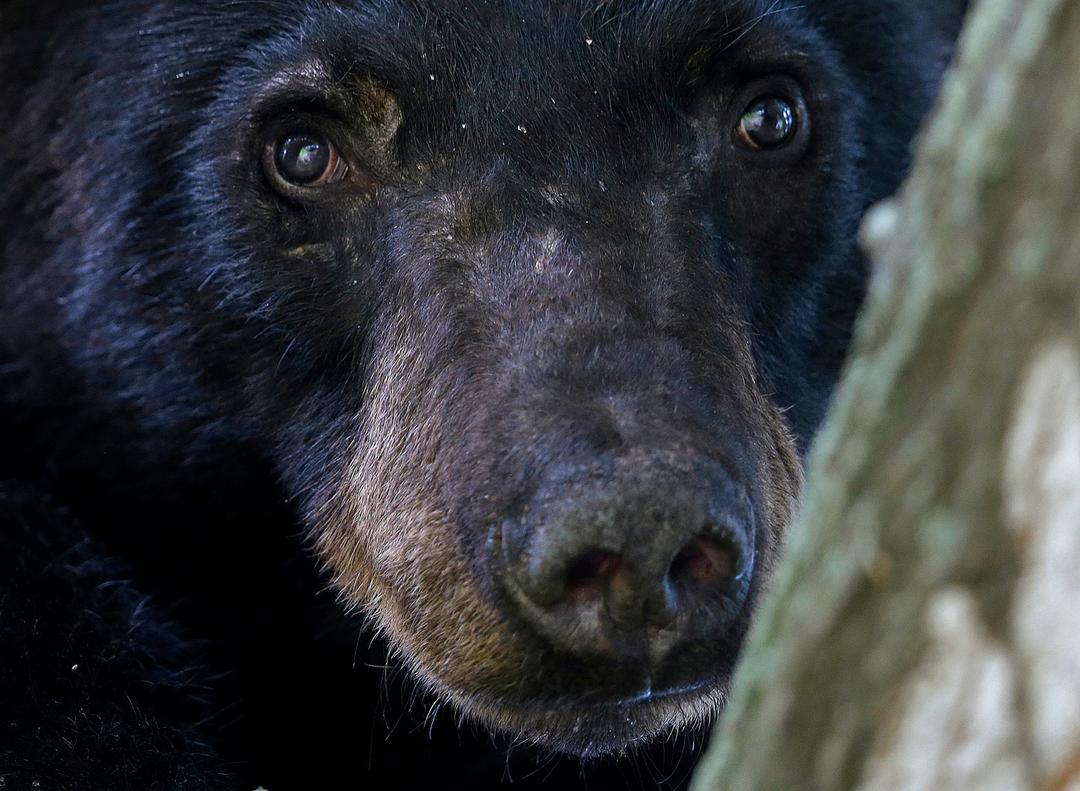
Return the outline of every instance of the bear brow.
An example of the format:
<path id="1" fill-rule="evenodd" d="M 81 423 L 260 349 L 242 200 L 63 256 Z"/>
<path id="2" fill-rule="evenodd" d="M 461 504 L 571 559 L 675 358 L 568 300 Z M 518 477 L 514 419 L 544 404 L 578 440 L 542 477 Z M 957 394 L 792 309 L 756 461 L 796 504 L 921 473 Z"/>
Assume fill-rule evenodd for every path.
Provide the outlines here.
<path id="1" fill-rule="evenodd" d="M 591 12 L 583 16 L 583 23 L 601 30 L 613 29 L 623 38 L 629 39 L 641 49 L 672 48 L 679 52 L 696 52 L 704 50 L 717 54 L 734 46 L 761 26 L 774 18 L 799 11 L 804 6 L 784 0 L 730 0 L 720 3 L 715 0 L 645 0 L 629 5 L 610 1 L 598 4 Z"/>
<path id="2" fill-rule="evenodd" d="M 527 118 L 532 110 L 517 103 L 517 97 L 530 94 L 503 81 L 516 73 L 526 75 L 536 95 L 556 96 L 559 81 L 571 76 L 570 85 L 616 83 L 615 92 L 633 86 L 631 93 L 639 102 L 663 104 L 675 89 L 695 90 L 725 53 L 750 42 L 756 56 L 772 54 L 782 63 L 791 46 L 781 18 L 804 7 L 785 0 L 649 0 L 606 2 L 575 0 L 544 9 L 526 0 L 504 0 L 479 4 L 478 0 L 379 0 L 328 9 L 308 20 L 302 36 L 288 37 L 259 70 L 265 74 L 255 95 L 256 114 L 268 114 L 281 106 L 307 107 L 335 115 L 354 104 L 350 99 L 360 79 L 375 80 L 425 119 L 436 118 L 433 108 L 454 105 L 465 95 L 482 118 L 508 111 Z M 579 121 L 573 110 L 588 102 L 593 91 L 579 93 L 564 105 L 568 135 Z M 468 12 L 482 6 L 486 11 L 471 19 Z M 567 5 L 586 9 L 567 14 Z M 470 117 L 459 120 L 479 129 Z M 544 25 L 549 16 L 559 24 Z"/>
<path id="3" fill-rule="evenodd" d="M 616 68 L 623 54 L 633 52 L 641 63 L 681 72 L 718 57 L 764 27 L 775 20 L 805 7 L 793 0 L 672 0 L 574 0 L 557 4 L 555 12 L 531 0 L 414 0 L 406 4 L 396 0 L 374 0 L 370 2 L 337 2 L 339 10 L 313 33 L 326 44 L 322 57 L 329 63 L 367 71 L 391 84 L 406 85 L 453 71 L 462 65 L 461 51 L 475 53 L 515 46 L 515 41 L 500 39 L 500 32 L 521 38 L 520 44 L 554 53 L 580 52 L 582 69 L 608 58 L 608 68 Z M 581 47 L 583 38 L 591 45 L 586 50 Z M 351 24 L 338 26 L 344 16 Z"/>

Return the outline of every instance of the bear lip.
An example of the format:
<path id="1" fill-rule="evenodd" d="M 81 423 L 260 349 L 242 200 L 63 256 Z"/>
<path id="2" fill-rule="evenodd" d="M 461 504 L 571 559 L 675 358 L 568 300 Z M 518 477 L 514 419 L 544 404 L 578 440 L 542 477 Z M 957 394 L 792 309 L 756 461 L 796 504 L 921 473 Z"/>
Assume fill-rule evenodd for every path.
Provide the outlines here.
<path id="1" fill-rule="evenodd" d="M 613 706 L 624 706 L 635 705 L 653 701 L 658 701 L 673 698 L 677 698 L 697 693 L 715 685 L 715 680 L 695 682 L 679 687 L 658 690 L 654 690 L 651 683 L 647 684 L 646 688 L 638 695 L 605 703 L 593 704 L 589 707 L 609 708 Z"/>
<path id="2" fill-rule="evenodd" d="M 701 728 L 711 722 L 719 712 L 727 694 L 727 676 L 660 691 L 648 690 L 634 697 L 589 704 L 568 700 L 508 706 L 506 701 L 482 697 L 452 697 L 459 708 L 488 726 L 519 739 L 524 738 L 542 748 L 574 755 L 586 759 L 622 754 L 650 741 L 662 733 Z"/>

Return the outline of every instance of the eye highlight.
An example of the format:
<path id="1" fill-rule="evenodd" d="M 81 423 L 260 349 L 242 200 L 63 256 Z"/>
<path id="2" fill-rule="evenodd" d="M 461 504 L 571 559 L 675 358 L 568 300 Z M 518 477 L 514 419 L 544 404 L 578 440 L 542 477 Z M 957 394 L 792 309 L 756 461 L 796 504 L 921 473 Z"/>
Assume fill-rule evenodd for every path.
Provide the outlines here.
<path id="1" fill-rule="evenodd" d="M 313 188 L 341 181 L 347 175 L 347 165 L 331 141 L 321 134 L 307 131 L 297 131 L 282 136 L 269 148 L 266 162 L 274 179 L 292 187 Z"/>
<path id="2" fill-rule="evenodd" d="M 736 129 L 736 134 L 739 141 L 751 149 L 774 149 L 785 145 L 795 138 L 799 121 L 797 112 L 794 106 L 784 99 L 777 96 L 762 96 L 753 100 L 744 112 Z"/>

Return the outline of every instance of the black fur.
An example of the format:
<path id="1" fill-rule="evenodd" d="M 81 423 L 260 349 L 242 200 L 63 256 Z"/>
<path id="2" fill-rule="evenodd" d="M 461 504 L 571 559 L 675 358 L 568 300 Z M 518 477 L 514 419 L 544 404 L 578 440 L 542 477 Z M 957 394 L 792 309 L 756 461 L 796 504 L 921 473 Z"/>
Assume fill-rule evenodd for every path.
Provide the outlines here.
<path id="1" fill-rule="evenodd" d="M 554 757 L 534 775 L 534 752 L 507 759 L 469 726 L 461 734 L 448 717 L 427 723 L 427 700 L 382 744 L 411 686 L 384 674 L 385 648 L 340 612 L 308 544 L 316 518 L 337 493 L 386 344 L 407 323 L 424 342 L 415 396 L 446 387 L 446 409 L 416 418 L 426 432 L 470 426 L 443 455 L 459 483 L 441 496 L 462 525 L 481 524 L 491 468 L 507 472 L 493 496 L 512 509 L 540 460 L 610 441 L 603 425 L 579 433 L 596 382 L 664 381 L 639 402 L 686 407 L 680 429 L 706 445 L 721 434 L 748 480 L 761 473 L 757 427 L 734 419 L 762 403 L 781 414 L 802 450 L 811 442 L 838 374 L 867 275 L 854 235 L 864 209 L 896 189 L 908 165 L 910 141 L 933 97 L 967 3 L 935 0 L 685 0 L 608 2 L 504 0 L 260 0 L 221 2 L 6 0 L 0 11 L 0 395 L 0 748 L 0 788 L 270 788 L 347 787 L 347 778 L 406 787 L 436 777 L 442 787 L 482 788 L 514 776 L 524 783 L 651 784 L 677 765 L 672 784 L 683 782 L 697 746 L 656 746 L 641 759 L 589 766 Z M 262 171 L 261 144 L 281 118 L 319 119 L 368 156 L 362 166 L 382 188 L 361 200 L 290 201 L 275 194 Z M 760 168 L 728 155 L 728 106 L 749 81 L 779 73 L 803 83 L 811 110 L 812 139 L 805 157 Z M 568 230 L 567 249 L 587 263 L 576 272 L 535 273 L 529 245 L 552 223 Z M 377 146 L 379 103 L 355 88 L 362 77 L 391 93 L 404 118 L 389 154 Z M 494 586 L 483 532 L 463 530 L 459 540 L 484 585 Z M 604 333 L 611 356 L 590 368 L 591 343 Z M 478 370 L 492 385 L 478 395 L 461 383 Z M 675 339 L 663 347 L 635 340 L 651 332 Z M 540 403 L 545 393 L 573 394 L 569 404 Z"/>
<path id="2" fill-rule="evenodd" d="M 8 482 L 0 484 L 0 617 L 4 624 L 0 688 L 4 693 L 3 721 L 0 725 L 0 780 L 5 788 L 81 789 L 91 787 L 119 789 L 165 788 L 198 789 L 221 787 L 225 767 L 198 738 L 196 725 L 207 715 L 210 678 L 201 677 L 192 647 L 181 640 L 148 599 L 134 590 L 124 568 L 108 558 L 99 546 L 76 525 L 73 516 L 52 504 L 47 493 Z"/>

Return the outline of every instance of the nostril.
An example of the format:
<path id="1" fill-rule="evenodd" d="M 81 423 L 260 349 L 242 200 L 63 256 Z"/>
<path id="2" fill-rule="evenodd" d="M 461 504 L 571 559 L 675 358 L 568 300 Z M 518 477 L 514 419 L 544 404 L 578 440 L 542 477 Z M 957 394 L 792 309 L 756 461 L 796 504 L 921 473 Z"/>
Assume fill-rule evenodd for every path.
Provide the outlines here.
<path id="1" fill-rule="evenodd" d="M 595 550 L 586 553 L 570 565 L 565 578 L 565 594 L 567 598 L 579 600 L 602 596 L 622 568 L 622 558 L 617 554 L 600 550 Z"/>
<path id="2" fill-rule="evenodd" d="M 688 543 L 674 558 L 668 572 L 669 580 L 678 585 L 712 586 L 737 578 L 739 572 L 740 554 L 738 547 L 734 543 L 709 537 L 699 536 Z"/>

